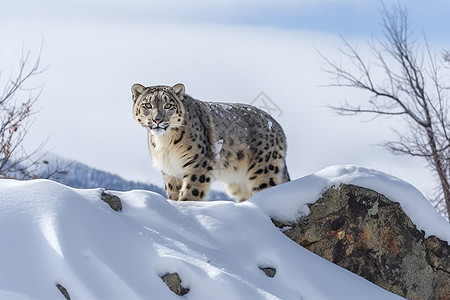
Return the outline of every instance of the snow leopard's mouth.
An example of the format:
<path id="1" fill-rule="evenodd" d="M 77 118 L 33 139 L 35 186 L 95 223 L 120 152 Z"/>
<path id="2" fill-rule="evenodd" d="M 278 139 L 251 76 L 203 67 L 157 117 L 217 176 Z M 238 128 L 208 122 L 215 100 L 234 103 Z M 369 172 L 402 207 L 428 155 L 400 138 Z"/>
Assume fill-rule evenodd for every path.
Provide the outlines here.
<path id="1" fill-rule="evenodd" d="M 142 125 L 147 128 L 148 131 L 152 134 L 158 136 L 160 136 L 166 133 L 166 132 L 169 127 L 169 123 L 167 122 L 163 122 L 157 121 L 159 122 L 152 121 L 151 122 L 147 122 L 143 124 Z"/>
<path id="2" fill-rule="evenodd" d="M 166 133 L 166 129 L 164 129 L 159 127 L 157 128 L 150 129 L 150 131 L 153 135 L 157 136 L 161 136 L 165 134 Z"/>
<path id="3" fill-rule="evenodd" d="M 157 125 L 153 124 L 149 126 L 151 130 L 152 129 L 161 129 L 166 130 L 168 126 L 169 125 L 163 124 Z"/>
<path id="4" fill-rule="evenodd" d="M 154 126 L 148 126 L 149 131 L 154 135 L 156 136 L 160 136 L 165 134 L 168 127 L 169 126 L 161 126 L 162 124 Z"/>
<path id="5" fill-rule="evenodd" d="M 169 126 L 169 124 L 165 123 L 158 123 L 158 124 L 154 122 L 150 122 L 143 124 L 145 128 L 146 127 L 150 130 L 154 130 L 159 129 L 166 130 Z"/>

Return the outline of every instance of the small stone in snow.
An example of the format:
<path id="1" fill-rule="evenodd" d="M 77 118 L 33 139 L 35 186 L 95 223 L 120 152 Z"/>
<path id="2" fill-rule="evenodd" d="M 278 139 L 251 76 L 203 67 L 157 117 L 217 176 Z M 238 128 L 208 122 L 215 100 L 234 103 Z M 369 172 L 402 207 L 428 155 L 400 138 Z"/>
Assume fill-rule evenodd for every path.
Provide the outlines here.
<path id="1" fill-rule="evenodd" d="M 65 287 L 58 283 L 57 285 L 56 283 L 56 286 L 66 299 L 69 300 L 71 299 L 68 292 Z"/>
<path id="2" fill-rule="evenodd" d="M 262 270 L 265 274 L 267 276 L 273 278 L 276 274 L 276 270 L 275 268 L 267 267 L 263 267 L 259 266 L 260 270 Z"/>
<path id="3" fill-rule="evenodd" d="M 101 197 L 102 200 L 109 204 L 112 209 L 116 211 L 122 211 L 122 206 L 121 201 L 119 197 L 115 195 L 104 193 L 106 192 L 102 192 Z"/>
<path id="4" fill-rule="evenodd" d="M 178 274 L 179 273 L 168 273 L 164 275 L 161 278 L 166 284 L 169 288 L 172 291 L 176 294 L 180 296 L 182 296 L 186 294 L 191 290 L 188 288 L 183 287 L 181 280 Z"/>

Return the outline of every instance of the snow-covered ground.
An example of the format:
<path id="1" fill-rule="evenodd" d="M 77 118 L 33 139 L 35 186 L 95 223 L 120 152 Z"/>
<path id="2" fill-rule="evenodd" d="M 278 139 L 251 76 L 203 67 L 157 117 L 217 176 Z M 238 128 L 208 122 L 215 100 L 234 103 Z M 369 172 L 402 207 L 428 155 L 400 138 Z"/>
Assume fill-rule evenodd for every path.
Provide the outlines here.
<path id="1" fill-rule="evenodd" d="M 47 180 L 22 181 L 0 180 L 0 299 L 64 299 L 55 284 L 61 284 L 67 289 L 72 299 L 179 299 L 159 277 L 167 273 L 177 272 L 183 280 L 182 284 L 191 290 L 184 297 L 188 299 L 261 299 L 267 298 L 298 299 L 400 299 L 394 295 L 300 247 L 286 237 L 271 222 L 271 217 L 286 220 L 293 220 L 308 213 L 306 203 L 315 201 L 325 189 L 341 182 L 352 183 L 374 189 L 399 202 L 415 223 L 429 235 L 434 234 L 443 239 L 450 241 L 450 224 L 437 214 L 417 190 L 403 181 L 373 170 L 350 166 L 337 166 L 262 192 L 245 202 L 237 204 L 229 201 L 207 202 L 180 202 L 168 201 L 158 194 L 146 191 L 112 192 L 122 199 L 123 211 L 116 212 L 100 199 L 102 189 L 78 190 Z M 274 267 L 277 271 L 274 278 L 267 277 L 259 267 Z"/>

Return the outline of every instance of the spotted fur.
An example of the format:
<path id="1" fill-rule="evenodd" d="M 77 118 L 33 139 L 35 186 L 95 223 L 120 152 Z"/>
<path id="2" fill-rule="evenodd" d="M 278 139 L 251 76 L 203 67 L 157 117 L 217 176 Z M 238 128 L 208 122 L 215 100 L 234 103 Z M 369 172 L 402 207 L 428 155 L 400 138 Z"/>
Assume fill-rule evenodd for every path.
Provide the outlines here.
<path id="1" fill-rule="evenodd" d="M 204 102 L 195 99 L 186 94 L 184 85 L 144 87 L 138 83 L 132 86 L 133 109 L 135 120 L 148 130 L 148 139 L 150 151 L 155 165 L 162 170 L 167 196 L 173 200 L 204 200 L 211 183 L 216 180 L 223 181 L 229 194 L 238 201 L 243 201 L 260 191 L 290 180 L 286 165 L 286 139 L 282 128 L 270 115 L 250 105 Z"/>

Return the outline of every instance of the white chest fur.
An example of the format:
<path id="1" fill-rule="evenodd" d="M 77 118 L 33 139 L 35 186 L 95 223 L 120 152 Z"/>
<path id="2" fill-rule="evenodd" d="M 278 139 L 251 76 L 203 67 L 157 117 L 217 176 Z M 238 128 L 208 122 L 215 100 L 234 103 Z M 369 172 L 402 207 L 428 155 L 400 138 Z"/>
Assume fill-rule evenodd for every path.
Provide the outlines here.
<path id="1" fill-rule="evenodd" d="M 174 144 L 163 136 L 153 136 L 153 139 L 155 146 L 150 145 L 150 150 L 152 155 L 152 159 L 155 166 L 160 169 L 166 174 L 179 178 L 182 178 L 184 174 L 183 166 L 183 162 L 180 157 L 179 149 L 173 145 Z"/>

